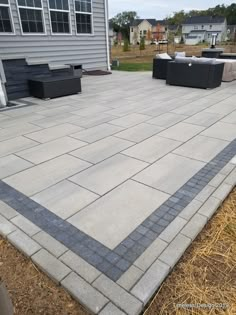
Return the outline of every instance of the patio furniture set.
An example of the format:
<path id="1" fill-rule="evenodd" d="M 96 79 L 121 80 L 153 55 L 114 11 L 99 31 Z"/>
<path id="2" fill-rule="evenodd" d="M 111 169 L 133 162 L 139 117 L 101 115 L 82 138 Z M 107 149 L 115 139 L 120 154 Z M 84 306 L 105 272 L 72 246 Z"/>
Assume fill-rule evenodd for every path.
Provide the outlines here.
<path id="1" fill-rule="evenodd" d="M 184 53 L 180 55 L 177 53 L 175 57 L 171 57 L 167 54 L 160 54 L 156 56 L 153 61 L 153 78 L 166 80 L 166 83 L 170 85 L 175 85 L 182 86 L 208 89 L 209 88 L 215 88 L 220 86 L 222 81 L 228 82 L 236 80 L 236 54 L 220 54 L 218 58 L 209 58 L 185 57 Z M 204 56 L 205 52 L 201 55 Z"/>

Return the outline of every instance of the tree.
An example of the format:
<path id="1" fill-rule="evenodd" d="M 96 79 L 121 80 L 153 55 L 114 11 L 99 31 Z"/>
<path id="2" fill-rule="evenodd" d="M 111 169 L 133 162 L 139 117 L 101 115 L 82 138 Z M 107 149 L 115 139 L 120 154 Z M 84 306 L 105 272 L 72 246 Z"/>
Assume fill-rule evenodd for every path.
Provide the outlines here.
<path id="1" fill-rule="evenodd" d="M 125 39 L 124 42 L 123 51 L 125 52 L 129 51 L 129 43 L 128 39 Z"/>
<path id="2" fill-rule="evenodd" d="M 133 22 L 134 20 L 138 18 L 137 13 L 138 12 L 132 11 L 125 11 L 123 12 L 118 14 L 114 17 L 111 20 L 113 26 L 113 30 L 116 32 L 121 32 L 123 37 L 129 40 L 130 38 L 130 26 Z"/>
<path id="3" fill-rule="evenodd" d="M 156 30 L 155 39 L 158 41 L 162 39 L 162 31 L 161 33 L 162 29 L 162 28 L 160 24 L 158 23 L 156 27 Z"/>

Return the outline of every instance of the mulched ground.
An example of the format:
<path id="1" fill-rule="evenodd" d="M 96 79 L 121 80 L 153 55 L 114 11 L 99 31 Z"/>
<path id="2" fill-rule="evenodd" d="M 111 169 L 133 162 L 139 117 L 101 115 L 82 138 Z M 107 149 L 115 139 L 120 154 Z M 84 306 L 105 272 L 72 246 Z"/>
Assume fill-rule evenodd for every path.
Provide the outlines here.
<path id="1" fill-rule="evenodd" d="M 2 238 L 0 238 L 0 276 L 6 285 L 8 289 L 13 302 L 15 314 L 16 315 L 88 315 L 88 313 L 63 290 L 63 288 L 56 285 L 44 274 L 38 270 L 36 266 L 19 252 L 15 248 Z"/>
<path id="2" fill-rule="evenodd" d="M 147 315 L 188 315 L 190 314 L 201 315 L 209 314 L 214 315 L 221 314 L 236 315 L 236 188 L 226 200 L 215 216 L 189 248 L 172 273 L 163 284 L 153 300 L 144 314 Z M 186 309 L 177 305 L 180 304 L 194 304 L 195 306 Z M 198 303 L 201 304 L 209 304 L 205 307 L 195 308 Z M 229 305 L 224 309 L 221 303 Z M 216 306 L 211 307 L 212 303 Z"/>
<path id="3" fill-rule="evenodd" d="M 196 239 L 171 274 L 164 283 L 145 312 L 145 315 L 203 315 L 207 314 L 214 315 L 223 314 L 232 315 L 236 315 L 236 188 L 219 210 L 217 214 L 206 227 L 199 237 Z M 0 276 L 6 284 L 13 302 L 16 315 L 88 315 L 84 308 L 76 302 L 60 287 L 55 284 L 44 274 L 39 271 L 36 266 L 26 258 L 4 239 L 0 238 Z M 183 304 L 216 304 L 225 303 L 229 305 L 225 310 L 218 308 L 196 308 L 184 309 L 177 306 L 178 303 Z"/>

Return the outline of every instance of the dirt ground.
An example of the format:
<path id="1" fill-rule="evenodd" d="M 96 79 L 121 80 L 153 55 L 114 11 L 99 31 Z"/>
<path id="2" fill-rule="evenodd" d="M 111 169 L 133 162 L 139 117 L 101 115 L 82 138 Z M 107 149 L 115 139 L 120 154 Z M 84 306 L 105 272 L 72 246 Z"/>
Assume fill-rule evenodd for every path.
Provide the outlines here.
<path id="1" fill-rule="evenodd" d="M 36 266 L 19 252 L 10 244 L 0 237 L 0 276 L 6 285 L 8 289 L 13 302 L 15 315 L 89 315 L 84 309 L 84 308 L 71 298 L 69 294 L 65 292 L 63 288 L 56 285 L 44 274 L 38 270 Z"/>
<path id="2" fill-rule="evenodd" d="M 190 247 L 185 254 L 172 273 L 163 284 L 144 314 L 147 315 L 204 315 L 208 314 L 213 315 L 221 314 L 236 315 L 236 188 L 221 207 L 216 215 Z M 194 304 L 194 307 L 188 306 L 185 304 Z"/>
<path id="3" fill-rule="evenodd" d="M 144 314 L 147 315 L 206 315 L 206 314 L 215 315 L 221 314 L 232 315 L 236 315 L 236 188 L 230 195 L 216 215 L 190 247 L 172 273 L 163 284 Z M 33 263 L 26 258 L 4 239 L 0 238 L 0 276 L 6 284 L 13 302 L 16 315 L 88 315 L 85 309 L 78 303 L 71 298 L 63 289 L 52 282 L 45 274 L 41 273 Z M 215 308 L 193 308 L 187 309 L 181 308 L 176 304 L 187 304 L 196 304 L 215 304 Z M 226 305 L 220 305 L 220 303 L 227 304 L 225 309 L 221 309 Z"/>
<path id="4" fill-rule="evenodd" d="M 145 50 L 141 51 L 139 50 L 139 46 L 130 46 L 130 50 L 128 52 L 124 52 L 122 46 L 113 46 L 111 51 L 112 59 L 118 59 L 123 62 L 147 62 L 152 62 L 153 57 L 160 51 L 156 45 L 146 45 Z M 188 56 L 201 56 L 201 52 L 203 48 L 207 48 L 209 45 L 198 45 L 192 46 L 180 44 L 179 45 L 169 44 L 167 50 L 167 45 L 163 45 L 160 53 L 167 52 L 170 54 L 174 54 L 175 51 L 185 51 Z M 223 47 L 227 53 L 236 53 L 236 45 L 220 45 L 220 47 Z"/>

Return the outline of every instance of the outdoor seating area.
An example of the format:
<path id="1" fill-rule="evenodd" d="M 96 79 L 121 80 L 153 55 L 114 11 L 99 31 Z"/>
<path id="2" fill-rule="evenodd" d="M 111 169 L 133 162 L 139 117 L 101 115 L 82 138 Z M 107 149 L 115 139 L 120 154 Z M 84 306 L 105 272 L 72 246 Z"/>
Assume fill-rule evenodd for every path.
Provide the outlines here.
<path id="1" fill-rule="evenodd" d="M 131 73 L 119 72 L 104 76 L 83 76 L 83 94 L 66 96 L 46 101 L 29 96 L 20 100 L 29 105 L 0 110 L 0 233 L 28 257 L 42 270 L 64 288 L 93 314 L 103 314 L 107 312 L 135 315 L 141 312 L 192 242 L 212 216 L 236 183 L 236 102 L 236 81 L 222 83 L 218 87 L 210 85 L 223 70 L 223 65 L 194 65 L 185 69 L 186 64 L 172 62 L 167 63 L 173 80 L 178 80 L 177 72 L 182 74 L 182 80 L 190 75 L 188 71 L 196 71 L 196 77 L 190 85 L 201 84 L 198 80 L 208 72 L 212 73 L 212 78 L 202 80 L 215 89 L 197 89 L 189 87 L 167 85 L 164 80 L 152 80 L 150 72 Z"/>
<path id="2" fill-rule="evenodd" d="M 221 85 L 222 81 L 226 82 L 230 82 L 236 79 L 236 60 L 233 59 L 233 55 L 232 53 L 231 58 L 227 59 L 224 58 L 220 59 L 205 57 L 200 58 L 194 57 L 185 57 L 185 53 L 176 53 L 176 56 L 172 57 L 165 53 L 163 54 L 158 54 L 153 60 L 153 78 L 158 79 L 162 79 L 166 80 L 166 83 L 175 85 L 184 86 L 188 86 L 198 88 L 215 88 Z"/>

